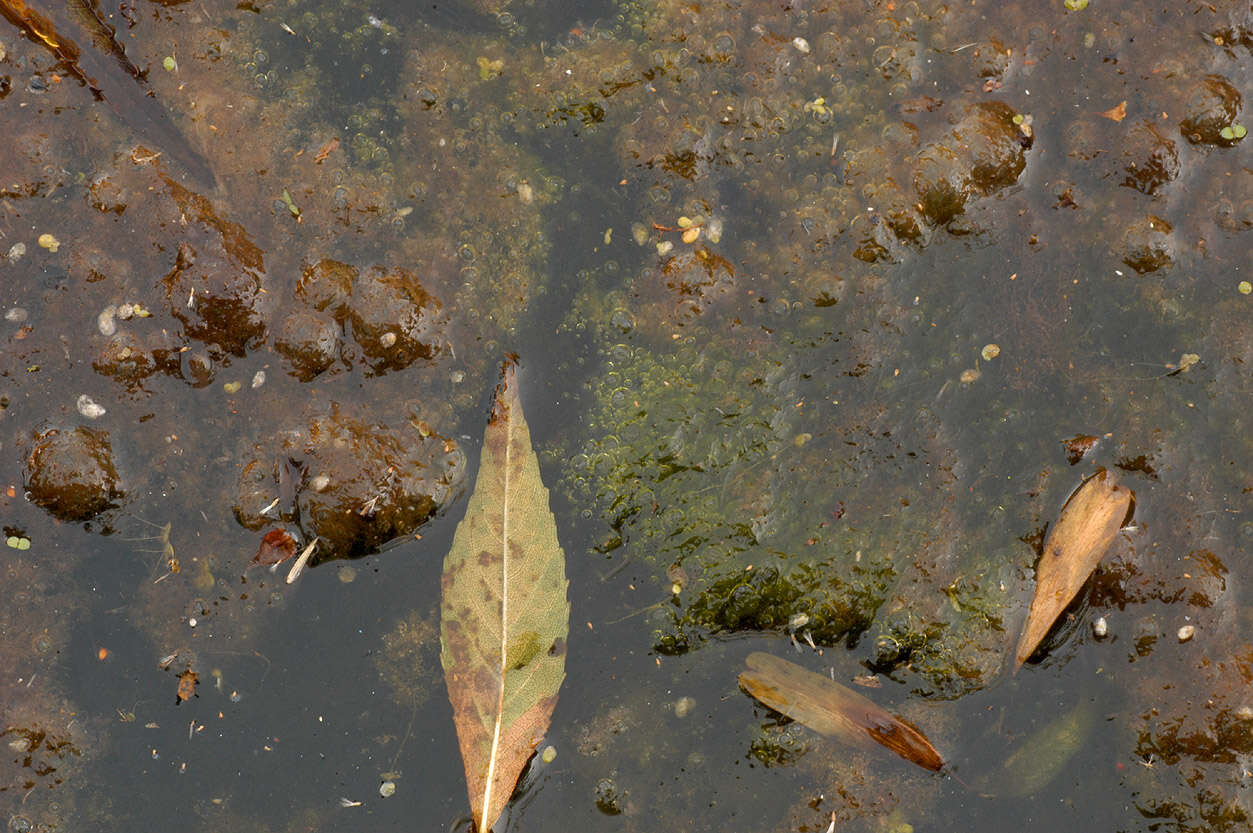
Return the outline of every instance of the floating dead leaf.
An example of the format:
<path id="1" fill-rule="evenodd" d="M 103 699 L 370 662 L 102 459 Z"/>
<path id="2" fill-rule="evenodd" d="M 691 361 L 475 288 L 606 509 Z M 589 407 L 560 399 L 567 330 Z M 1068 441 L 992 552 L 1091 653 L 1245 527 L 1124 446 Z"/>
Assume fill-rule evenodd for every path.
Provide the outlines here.
<path id="1" fill-rule="evenodd" d="M 1098 114 L 1116 122 L 1121 122 L 1126 116 L 1126 108 L 1127 102 L 1124 100 L 1114 107 Z"/>
<path id="2" fill-rule="evenodd" d="M 293 536 L 281 529 L 272 529 L 264 535 L 258 550 L 251 563 L 255 565 L 274 566 L 294 556 L 296 545 L 296 541 Z"/>
<path id="3" fill-rule="evenodd" d="M 441 609 L 441 658 L 459 740 L 475 827 L 481 833 L 490 831 L 510 798 L 523 769 L 548 727 L 563 679 L 570 610 L 564 556 L 517 390 L 515 359 L 506 361 L 485 435 L 475 487 L 444 564 Z"/>
<path id="4" fill-rule="evenodd" d="M 198 677 L 197 673 L 188 668 L 178 676 L 177 697 L 177 703 L 185 702 L 195 696 L 195 689 L 198 683 Z"/>
<path id="5" fill-rule="evenodd" d="M 853 690 L 789 661 L 761 652 L 754 652 L 747 657 L 748 670 L 739 674 L 739 683 L 746 692 L 772 709 L 821 733 L 864 748 L 878 744 L 891 750 L 903 758 L 933 771 L 943 768 L 943 759 L 921 732 L 909 723 L 893 715 Z"/>
<path id="6" fill-rule="evenodd" d="M 1102 469 L 1074 492 L 1062 509 L 1057 521 L 1047 536 L 1036 573 L 1036 592 L 1016 650 L 1015 672 L 1037 648 L 1057 618 L 1073 599 L 1091 574 L 1115 538 L 1132 505 L 1133 492 L 1117 484 L 1114 474 Z"/>

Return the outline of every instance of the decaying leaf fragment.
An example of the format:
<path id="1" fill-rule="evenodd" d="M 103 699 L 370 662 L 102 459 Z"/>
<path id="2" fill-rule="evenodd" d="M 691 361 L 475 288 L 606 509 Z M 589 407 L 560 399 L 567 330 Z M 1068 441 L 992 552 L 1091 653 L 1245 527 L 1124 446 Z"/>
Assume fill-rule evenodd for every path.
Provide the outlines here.
<path id="1" fill-rule="evenodd" d="M 1082 485 L 1068 500 L 1047 537 L 1036 573 L 1036 592 L 1016 650 L 1015 671 L 1031 656 L 1061 613 L 1075 597 L 1115 538 L 1132 504 L 1133 492 L 1117 484 L 1115 476 L 1103 469 Z"/>
<path id="2" fill-rule="evenodd" d="M 548 727 L 562 682 L 570 615 L 563 554 L 518 394 L 514 360 L 507 361 L 486 431 L 476 485 L 443 566 L 441 612 L 441 656 L 460 746 L 475 826 L 480 833 L 487 833 L 499 818 L 525 766 Z"/>
<path id="3" fill-rule="evenodd" d="M 257 551 L 250 564 L 274 567 L 295 555 L 296 539 L 283 529 L 272 529 L 264 535 Z"/>
<path id="4" fill-rule="evenodd" d="M 198 683 L 198 674 L 189 668 L 178 675 L 178 684 L 176 693 L 177 699 L 177 703 L 185 702 L 195 696 L 195 690 Z"/>
<path id="5" fill-rule="evenodd" d="M 943 758 L 921 732 L 903 719 L 894 716 L 862 695 L 822 675 L 809 671 L 794 663 L 762 652 L 754 652 L 747 657 L 748 670 L 739 675 L 740 685 L 746 692 L 772 709 L 821 733 L 864 748 L 873 747 L 871 741 L 888 748 L 903 758 L 930 770 L 937 771 L 943 767 Z"/>

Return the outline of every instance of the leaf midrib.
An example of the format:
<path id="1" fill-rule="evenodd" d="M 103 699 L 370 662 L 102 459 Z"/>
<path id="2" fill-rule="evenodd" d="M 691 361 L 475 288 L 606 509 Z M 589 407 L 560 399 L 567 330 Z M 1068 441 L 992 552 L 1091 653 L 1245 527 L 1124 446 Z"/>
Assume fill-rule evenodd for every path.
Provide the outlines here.
<path id="1" fill-rule="evenodd" d="M 503 726 L 505 691 L 505 675 L 507 658 L 508 594 L 508 581 L 510 490 L 512 438 L 512 423 L 506 415 L 504 453 L 504 472 L 501 544 L 501 614 L 498 677 L 498 698 L 493 727 L 493 734 L 485 785 L 481 818 L 486 820 L 490 809 L 497 755 Z"/>

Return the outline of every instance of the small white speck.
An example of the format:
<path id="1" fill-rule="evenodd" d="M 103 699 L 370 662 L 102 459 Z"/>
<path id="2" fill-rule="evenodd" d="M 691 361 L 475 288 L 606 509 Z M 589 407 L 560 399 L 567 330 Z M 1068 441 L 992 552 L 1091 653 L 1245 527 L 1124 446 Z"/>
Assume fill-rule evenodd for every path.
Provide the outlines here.
<path id="1" fill-rule="evenodd" d="M 805 38 L 797 36 L 792 41 L 792 45 L 803 54 L 809 54 L 811 50 L 809 43 Z"/>
<path id="2" fill-rule="evenodd" d="M 251 388 L 255 389 L 258 388 L 264 384 L 266 380 L 266 374 L 264 370 L 260 370 L 255 373 L 251 383 Z"/>
<path id="3" fill-rule="evenodd" d="M 1177 635 L 1178 640 L 1182 643 L 1191 640 L 1195 634 L 1195 627 L 1192 625 L 1185 625 L 1178 630 Z"/>
<path id="4" fill-rule="evenodd" d="M 199 621 L 194 617 L 188 618 L 188 626 L 192 628 L 196 627 Z"/>
<path id="5" fill-rule="evenodd" d="M 1108 624 L 1106 619 L 1102 616 L 1095 620 L 1092 624 L 1093 635 L 1097 638 L 1104 638 L 1108 633 Z"/>

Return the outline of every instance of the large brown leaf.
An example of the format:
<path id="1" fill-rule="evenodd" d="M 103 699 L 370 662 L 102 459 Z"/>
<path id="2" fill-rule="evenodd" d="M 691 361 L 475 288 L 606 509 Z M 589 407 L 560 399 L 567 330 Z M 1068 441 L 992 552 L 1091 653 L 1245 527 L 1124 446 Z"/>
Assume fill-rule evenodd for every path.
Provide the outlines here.
<path id="1" fill-rule="evenodd" d="M 740 685 L 752 696 L 772 709 L 821 733 L 864 748 L 873 747 L 872 741 L 894 751 L 903 758 L 933 771 L 943 767 L 943 759 L 922 733 L 909 723 L 892 715 L 862 695 L 826 677 L 807 670 L 796 664 L 763 652 L 754 652 L 747 657 L 748 670 L 739 675 Z"/>
<path id="2" fill-rule="evenodd" d="M 477 482 L 444 564 L 441 612 L 441 658 L 459 740 L 475 826 L 480 833 L 489 831 L 510 798 L 523 769 L 547 729 L 563 679 L 570 610 L 562 551 L 517 391 L 514 362 L 508 360 L 485 434 Z"/>
<path id="3" fill-rule="evenodd" d="M 1082 485 L 1068 500 L 1047 537 L 1036 573 L 1037 586 L 1028 617 L 1016 649 L 1015 672 L 1031 656 L 1061 613 L 1072 601 L 1114 540 L 1130 508 L 1133 497 L 1132 491 L 1117 484 L 1115 476 L 1103 469 Z"/>

